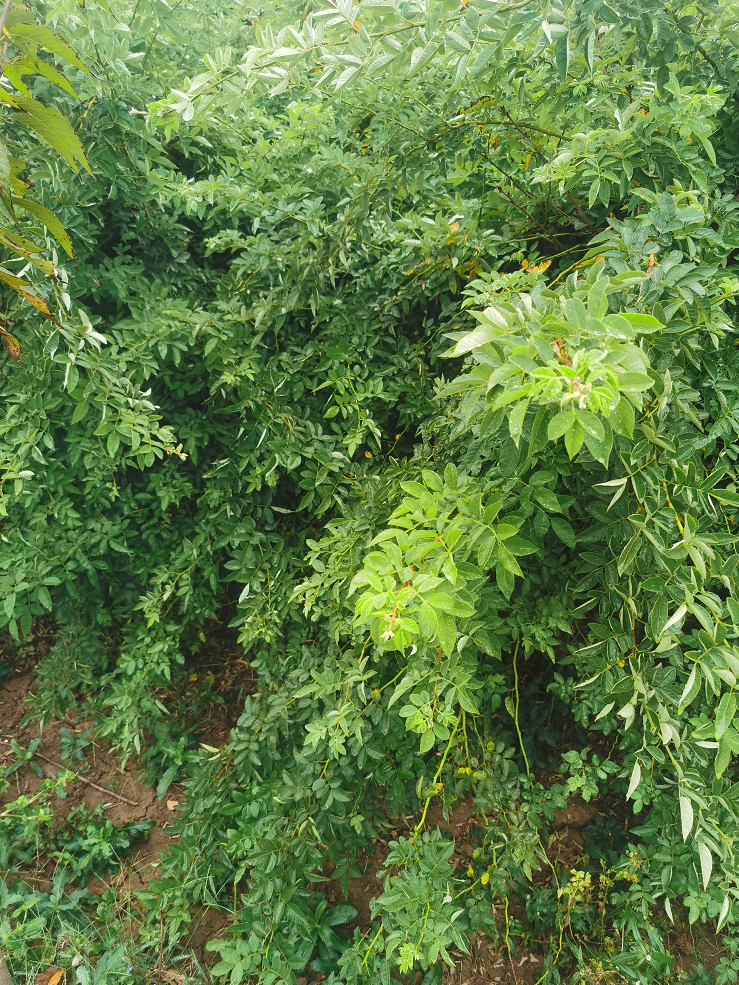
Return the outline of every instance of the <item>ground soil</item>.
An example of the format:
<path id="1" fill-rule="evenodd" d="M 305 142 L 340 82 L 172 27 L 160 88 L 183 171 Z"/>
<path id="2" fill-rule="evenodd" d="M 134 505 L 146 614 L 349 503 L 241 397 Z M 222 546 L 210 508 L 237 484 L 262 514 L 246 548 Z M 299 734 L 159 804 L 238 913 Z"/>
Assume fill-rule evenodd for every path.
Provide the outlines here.
<path id="1" fill-rule="evenodd" d="M 79 778 L 69 785 L 67 800 L 57 800 L 55 808 L 60 823 L 71 809 L 84 802 L 91 810 L 103 801 L 106 815 L 116 825 L 147 819 L 155 822 L 145 839 L 139 843 L 113 881 L 119 892 L 144 890 L 158 874 L 161 853 L 177 839 L 171 827 L 183 790 L 174 784 L 160 801 L 152 787 L 141 782 L 142 767 L 133 759 L 124 766 L 106 742 L 97 740 L 87 749 L 84 762 L 71 767 L 80 771 Z M 218 653 L 211 647 L 192 655 L 184 687 L 194 693 L 162 695 L 170 699 L 192 699 L 206 680 L 207 698 L 198 699 L 207 712 L 198 722 L 198 738 L 214 747 L 226 742 L 242 708 L 244 695 L 253 689 L 254 674 L 224 627 Z M 534 985 L 542 974 L 543 955 L 492 948 L 491 940 L 481 935 L 470 941 L 470 955 L 454 954 L 455 967 L 444 971 L 443 985 Z M 551 863 L 561 873 L 580 864 L 588 846 L 588 827 L 599 815 L 612 817 L 625 827 L 636 823 L 625 809 L 621 798 L 606 798 L 586 804 L 576 797 L 555 813 L 546 850 Z M 37 723 L 20 726 L 29 709 L 25 697 L 35 688 L 31 661 L 0 676 L 0 769 L 14 758 L 9 741 L 14 738 L 24 749 L 38 733 Z M 408 818 L 400 824 L 388 821 L 387 832 L 356 860 L 362 876 L 349 880 L 348 902 L 358 911 L 352 925 L 366 930 L 371 924 L 370 901 L 383 893 L 382 870 L 389 841 L 409 832 L 416 819 Z M 474 807 L 469 797 L 458 803 L 446 820 L 439 806 L 430 806 L 426 827 L 436 826 L 454 836 L 457 847 L 454 860 L 466 867 L 474 849 Z M 698 957 L 706 967 L 713 967 L 722 953 L 719 942 L 708 933 L 697 936 L 679 922 L 670 940 L 676 961 L 676 972 L 691 967 Z M 50 722 L 42 730 L 35 760 L 47 776 L 70 764 L 62 759 L 61 728 L 80 733 L 93 726 L 69 712 L 63 719 Z M 205 908 L 194 915 L 189 943 L 201 963 L 210 964 L 218 958 L 204 949 L 207 942 L 221 935 L 230 917 Z M 0 802 L 36 791 L 41 781 L 26 766 L 11 775 L 12 788 Z M 329 880 L 312 887 L 325 893 L 330 904 L 345 901 L 341 883 L 331 879 L 332 866 L 328 863 L 323 872 Z M 23 875 L 45 889 L 54 866 L 42 857 L 34 870 Z M 181 985 L 183 978 L 163 967 L 159 979 L 162 984 Z M 512 897 L 510 913 L 526 925 L 525 909 Z M 323 975 L 305 971 L 299 985 L 314 985 L 324 979 Z M 93 877 L 88 886 L 93 893 L 102 894 L 107 884 Z M 209 666 L 214 668 L 213 681 L 208 681 Z"/>
<path id="2" fill-rule="evenodd" d="M 83 803 L 91 810 L 101 802 L 108 804 L 105 814 L 117 827 L 132 821 L 151 820 L 154 824 L 126 867 L 129 886 L 132 890 L 144 888 L 151 878 L 156 876 L 160 853 L 173 841 L 173 835 L 167 830 L 182 791 L 173 784 L 162 801 L 157 800 L 153 789 L 139 782 L 140 766 L 130 759 L 125 768 L 106 742 L 97 740 L 87 749 L 84 763 L 69 764 L 69 760 L 63 761 L 60 729 L 65 728 L 74 733 L 84 733 L 92 724 L 69 713 L 62 719 L 49 722 L 40 733 L 41 741 L 33 758 L 46 776 L 55 775 L 63 768 L 79 771 L 79 778 L 68 785 L 66 800 L 56 799 L 54 806 L 56 816 L 62 821 L 72 809 Z M 24 749 L 39 732 L 37 723 L 33 722 L 21 729 L 21 720 L 29 712 L 25 697 L 34 687 L 32 671 L 11 671 L 0 680 L 0 768 L 15 760 L 9 741 L 14 738 Z M 0 801 L 7 802 L 23 794 L 30 795 L 38 790 L 41 780 L 26 766 L 11 775 L 11 788 Z M 52 873 L 40 859 L 41 865 L 36 875 L 41 881 Z M 104 885 L 93 879 L 89 887 L 94 892 L 102 892 Z"/>

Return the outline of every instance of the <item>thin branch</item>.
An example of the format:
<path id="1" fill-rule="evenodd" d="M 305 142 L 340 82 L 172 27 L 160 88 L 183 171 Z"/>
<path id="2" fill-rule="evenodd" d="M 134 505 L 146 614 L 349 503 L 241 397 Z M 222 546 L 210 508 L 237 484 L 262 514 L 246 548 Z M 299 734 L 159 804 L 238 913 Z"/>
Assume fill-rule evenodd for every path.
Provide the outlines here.
<path id="1" fill-rule="evenodd" d="M 521 205 L 514 200 L 509 194 L 501 189 L 499 189 L 500 193 L 510 201 L 512 205 L 524 213 L 543 233 L 546 238 L 561 248 L 565 245 L 555 236 L 550 233 L 538 220 Z"/>
<path id="2" fill-rule="evenodd" d="M 483 150 L 482 152 L 484 160 L 497 170 L 513 184 L 516 188 L 530 199 L 535 198 L 526 188 L 510 175 L 488 156 L 487 152 Z M 551 206 L 565 218 L 572 221 L 572 215 L 559 208 L 554 202 L 550 202 Z"/>
<path id="3" fill-rule="evenodd" d="M 569 189 L 567 191 L 567 196 L 576 209 L 587 230 L 592 233 L 594 229 L 577 201 Z"/>
<path id="4" fill-rule="evenodd" d="M 528 130 L 532 130 L 541 134 L 567 140 L 573 139 L 570 135 L 545 129 L 525 121 L 514 121 L 507 112 L 503 110 L 508 118 L 507 120 L 491 119 L 475 120 L 470 118 L 469 123 L 473 123 L 477 125 L 485 125 L 508 126 L 522 127 Z"/>
<path id="5" fill-rule="evenodd" d="M 11 8 L 13 0 L 6 0 L 2 15 L 0 15 L 0 35 L 4 29 L 6 20 Z"/>
<path id="6" fill-rule="evenodd" d="M 528 198 L 530 199 L 534 197 L 530 191 L 529 191 L 488 156 L 487 152 L 483 150 L 482 153 L 484 160 L 502 174 L 513 186 Z"/>
<path id="7" fill-rule="evenodd" d="M 40 759 L 59 770 L 70 772 L 78 779 L 85 784 L 98 791 L 106 795 L 109 795 L 131 806 L 138 806 L 138 802 L 132 800 L 114 791 L 105 788 L 97 784 L 75 771 L 69 770 L 62 765 L 35 751 L 34 757 Z"/>
<path id="8" fill-rule="evenodd" d="M 717 73 L 719 70 L 719 65 L 715 60 L 706 50 L 703 46 L 697 44 L 696 48 L 702 56 L 711 66 Z M 666 9 L 666 13 L 670 15 L 678 28 L 681 28 L 679 20 L 673 10 Z"/>
<path id="9" fill-rule="evenodd" d="M 6 0 L 2 15 L 0 15 L 0 35 L 5 31 L 5 23 L 11 8 L 13 0 Z M 6 57 L 8 42 L 5 40 L 0 55 L 0 76 L 2 76 L 6 62 Z"/>

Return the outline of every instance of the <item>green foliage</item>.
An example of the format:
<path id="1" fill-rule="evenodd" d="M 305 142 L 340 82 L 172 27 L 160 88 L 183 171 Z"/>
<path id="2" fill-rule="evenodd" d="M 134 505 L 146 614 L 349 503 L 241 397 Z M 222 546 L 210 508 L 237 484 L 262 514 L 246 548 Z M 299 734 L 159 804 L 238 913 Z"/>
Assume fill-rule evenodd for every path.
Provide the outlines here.
<path id="1" fill-rule="evenodd" d="M 145 835 L 155 824 L 151 821 L 130 822 L 118 828 L 103 816 L 103 806 L 102 801 L 92 813 L 83 805 L 70 811 L 66 820 L 71 833 L 57 838 L 59 864 L 69 868 L 69 878 L 80 884 L 86 882 L 90 874 L 101 876 L 117 865 L 132 843 Z"/>
<path id="2" fill-rule="evenodd" d="M 49 612 L 60 630 L 41 666 L 31 712 L 42 722 L 80 708 L 124 756 L 141 755 L 161 797 L 176 778 L 187 790 L 159 879 L 142 894 L 141 950 L 179 946 L 197 905 L 228 913 L 228 931 L 213 944 L 216 978 L 293 983 L 306 967 L 352 985 L 423 972 L 431 983 L 478 932 L 507 954 L 547 942 L 540 981 L 669 981 L 671 921 L 710 922 L 732 940 L 737 914 L 739 640 L 736 299 L 738 295 L 736 3 L 455 2 L 271 4 L 265 13 L 243 4 L 76 4 L 63 0 L 41 17 L 10 24 L 9 96 L 58 155 L 21 140 L 39 202 L 25 209 L 78 263 L 55 257 L 53 324 L 6 297 L 6 319 L 24 315 L 24 361 L 2 364 L 1 623 L 18 642 Z M 227 741 L 211 748 L 170 712 L 215 617 L 228 620 L 259 679 Z M 589 849 L 570 872 L 556 862 L 549 833 L 557 809 L 610 795 L 637 816 L 633 827 L 594 821 Z M 368 923 L 340 930 L 354 915 L 315 889 L 329 875 L 347 896 L 364 855 L 381 836 L 390 841 Z M 107 867 L 128 836 L 86 815 L 61 849 L 79 874 Z M 51 838 L 52 811 L 36 804 L 11 833 L 21 863 L 36 835 Z M 465 810 L 471 851 L 436 825 Z M 76 69 L 69 86 L 39 48 Z M 32 747 L 14 749 L 16 772 L 32 762 Z M 30 246 L 20 253 L 43 275 Z"/>
<path id="3" fill-rule="evenodd" d="M 40 54 L 56 55 L 83 73 L 88 73 L 87 67 L 69 44 L 47 27 L 37 24 L 24 4 L 7 0 L 0 15 L 0 25 L 4 41 L 1 59 L 3 77 L 13 86 L 14 92 L 0 87 L 0 101 L 19 113 L 5 115 L 6 137 L 0 141 L 0 245 L 15 256 L 9 262 L 21 259 L 27 261 L 20 274 L 0 265 L 0 280 L 53 320 L 52 309 L 46 296 L 28 290 L 30 282 L 21 275 L 32 266 L 48 276 L 56 277 L 56 256 L 51 260 L 43 256 L 50 246 L 48 239 L 43 245 L 30 238 L 42 224 L 62 247 L 69 257 L 74 259 L 72 240 L 60 219 L 49 209 L 25 195 L 34 184 L 17 177 L 29 168 L 33 155 L 17 128 L 19 123 L 28 128 L 59 154 L 78 174 L 80 164 L 90 173 L 90 167 L 80 140 L 69 121 L 61 111 L 36 99 L 24 79 L 34 76 L 34 83 L 49 83 L 76 98 L 75 90 L 65 75 Z M 13 359 L 19 359 L 21 348 L 16 339 L 4 328 L 1 333 L 7 350 Z M 28 217 L 18 216 L 18 211 L 28 213 Z"/>

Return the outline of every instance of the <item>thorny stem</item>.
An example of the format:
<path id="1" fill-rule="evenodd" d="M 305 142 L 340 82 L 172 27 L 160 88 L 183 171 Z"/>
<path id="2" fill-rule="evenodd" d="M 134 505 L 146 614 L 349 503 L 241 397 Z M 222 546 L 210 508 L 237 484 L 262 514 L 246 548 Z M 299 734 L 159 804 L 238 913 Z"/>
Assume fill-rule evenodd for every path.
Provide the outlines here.
<path id="1" fill-rule="evenodd" d="M 567 189 L 567 196 L 576 209 L 587 230 L 592 232 L 593 228 L 578 202 L 576 200 L 571 191 Z M 525 137 L 526 135 L 517 122 L 516 123 L 505 108 L 501 107 L 503 113 L 518 132 Z M 547 164 L 549 160 L 535 143 L 532 150 Z"/>
<path id="2" fill-rule="evenodd" d="M 526 769 L 527 776 L 531 775 L 528 761 L 524 746 L 521 732 L 519 724 L 519 689 L 517 667 L 517 656 L 519 648 L 519 643 L 517 640 L 513 655 L 513 664 L 515 687 L 515 710 L 514 720 Z"/>
<path id="3" fill-rule="evenodd" d="M 363 966 L 367 968 L 367 962 L 370 954 L 374 946 L 382 931 L 382 923 L 375 936 L 367 949 L 365 956 L 363 960 Z"/>
<path id="4" fill-rule="evenodd" d="M 461 708 L 457 721 L 451 734 L 444 753 L 433 779 L 433 785 L 436 785 L 444 765 L 463 715 L 463 711 Z M 424 825 L 429 805 L 433 795 L 432 793 L 425 801 L 424 808 L 420 819 L 413 832 L 413 836 L 414 844 L 417 837 Z"/>
<path id="5" fill-rule="evenodd" d="M 541 128 L 526 121 L 514 120 L 506 111 L 507 120 L 497 120 L 493 119 L 479 120 L 470 120 L 471 123 L 482 125 L 492 125 L 520 127 L 540 133 L 544 135 L 558 138 L 562 140 L 568 140 L 572 139 L 570 135 L 565 134 Z"/>
<path id="6" fill-rule="evenodd" d="M 506 895 L 505 904 L 505 938 L 506 948 L 508 952 L 509 959 L 512 965 L 512 959 L 510 945 L 510 935 L 509 906 L 509 897 Z"/>
<path id="7" fill-rule="evenodd" d="M 550 968 L 557 962 L 562 950 L 562 944 L 564 925 L 561 921 L 560 923 L 559 934 L 558 947 Z M 536 981 L 535 985 L 541 985 L 547 977 L 550 969 L 548 967 L 542 976 Z"/>

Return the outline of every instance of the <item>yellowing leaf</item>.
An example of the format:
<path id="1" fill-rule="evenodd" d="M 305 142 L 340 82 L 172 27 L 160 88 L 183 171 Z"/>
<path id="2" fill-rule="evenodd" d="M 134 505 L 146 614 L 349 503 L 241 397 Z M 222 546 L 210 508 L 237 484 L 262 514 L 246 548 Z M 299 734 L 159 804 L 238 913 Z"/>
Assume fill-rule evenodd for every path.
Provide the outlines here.
<path id="1" fill-rule="evenodd" d="M 57 323 L 57 320 L 54 316 L 50 308 L 47 300 L 42 297 L 30 293 L 22 289 L 18 289 L 18 293 L 22 295 L 25 299 L 45 315 L 53 322 Z"/>
<path id="2" fill-rule="evenodd" d="M 20 278 L 8 271 L 4 268 L 0 267 L 0 281 L 4 282 L 14 290 L 17 290 L 22 287 L 28 287 L 29 283 L 27 280 Z"/>
<path id="3" fill-rule="evenodd" d="M 64 969 L 60 969 L 56 966 L 52 966 L 52 967 L 37 975 L 35 979 L 35 985 L 58 985 L 64 974 Z"/>
<path id="4" fill-rule="evenodd" d="M 15 252 L 24 255 L 31 253 L 38 253 L 41 248 L 35 243 L 14 230 L 5 228 L 0 228 L 0 242 L 1 242 Z"/>
<path id="5" fill-rule="evenodd" d="M 20 360 L 21 348 L 20 344 L 16 338 L 0 326 L 0 335 L 10 356 L 16 361 Z"/>

